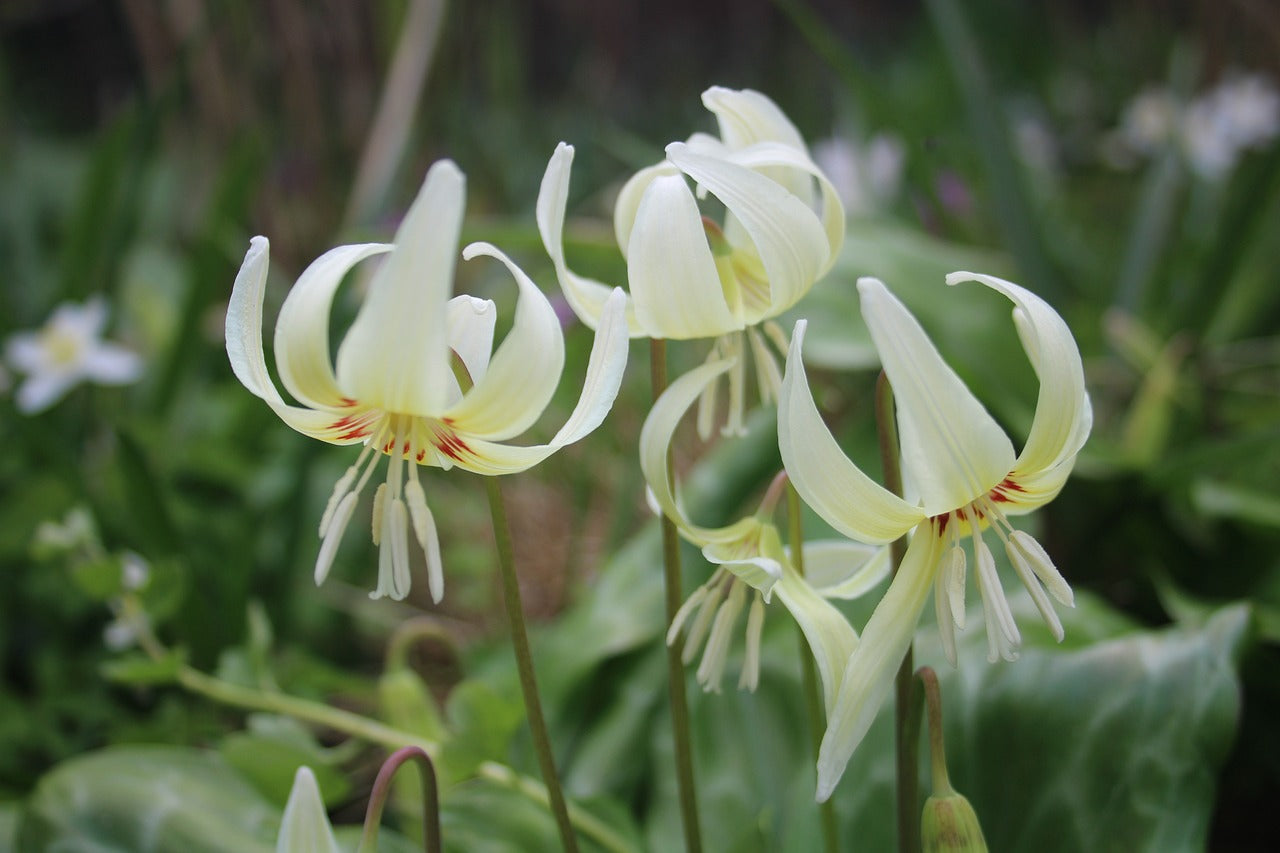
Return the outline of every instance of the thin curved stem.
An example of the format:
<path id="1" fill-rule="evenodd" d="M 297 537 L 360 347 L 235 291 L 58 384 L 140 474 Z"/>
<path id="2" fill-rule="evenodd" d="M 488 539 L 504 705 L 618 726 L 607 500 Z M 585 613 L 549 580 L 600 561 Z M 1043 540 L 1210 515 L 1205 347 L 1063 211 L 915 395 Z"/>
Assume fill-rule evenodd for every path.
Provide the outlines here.
<path id="1" fill-rule="evenodd" d="M 419 747 L 407 746 L 395 751 L 383 764 L 379 771 L 371 792 L 358 853 L 376 853 L 378 833 L 384 808 L 391 791 L 391 783 L 398 769 L 410 760 L 418 762 L 423 789 L 424 853 L 442 853 L 437 780 L 433 764 L 429 755 Z"/>
<path id="2" fill-rule="evenodd" d="M 505 603 L 523 696 L 536 755 L 549 796 L 549 804 L 557 825 L 565 853 L 577 853 L 577 843 L 558 775 L 542 708 L 524 619 L 522 603 L 514 563 L 514 553 L 500 485 L 496 477 L 487 477 L 486 481 L 503 585 Z"/>
<path id="3" fill-rule="evenodd" d="M 919 668 L 915 674 L 922 684 L 925 702 L 928 714 L 928 729 L 930 748 L 932 787 L 933 797 L 955 796 L 955 792 L 951 785 L 946 764 L 943 732 L 942 705 L 939 681 L 934 670 L 928 666 Z"/>
<path id="4" fill-rule="evenodd" d="M 814 658 L 803 633 L 797 623 L 800 645 L 802 679 L 807 708 L 812 749 L 815 761 L 819 755 L 825 725 L 823 701 L 820 691 Z M 792 566 L 802 578 L 805 573 L 803 546 L 803 532 L 800 497 L 788 478 L 787 483 L 787 499 L 790 553 Z M 838 826 L 833 800 L 829 798 L 818 805 L 825 853 L 839 853 Z"/>
<path id="5" fill-rule="evenodd" d="M 684 636 L 679 633 L 667 647 L 668 683 L 672 720 L 678 792 L 687 853 L 700 853 L 702 848 L 694 774 L 684 666 L 683 662 Z M 672 624 L 681 605 L 683 592 L 682 586 L 679 539 L 675 524 L 663 514 L 660 522 L 662 531 L 666 625 Z M 651 392 L 655 403 L 667 386 L 666 350 L 664 339 L 650 339 Z M 673 478 L 672 449 L 668 447 L 668 470 Z"/>
<path id="6" fill-rule="evenodd" d="M 915 853 L 920 850 L 918 794 L 918 741 L 920 717 L 916 707 L 913 656 L 912 648 L 909 644 L 895 680 L 895 740 L 897 795 L 896 799 L 898 850 L 902 853 Z M 899 442 L 895 418 L 893 390 L 883 370 L 878 377 L 876 389 L 876 420 L 885 489 L 900 497 L 903 492 Z M 904 535 L 889 546 L 895 575 L 906 551 L 907 541 Z"/>

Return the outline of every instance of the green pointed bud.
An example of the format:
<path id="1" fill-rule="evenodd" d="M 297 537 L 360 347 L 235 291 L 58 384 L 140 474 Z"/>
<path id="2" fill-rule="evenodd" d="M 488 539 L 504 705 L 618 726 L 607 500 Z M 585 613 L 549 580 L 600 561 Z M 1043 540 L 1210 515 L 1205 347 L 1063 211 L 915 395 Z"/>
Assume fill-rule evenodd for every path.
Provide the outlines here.
<path id="1" fill-rule="evenodd" d="M 924 853 L 985 853 L 988 849 L 975 811 L 964 796 L 953 791 L 946 795 L 929 797 L 925 802 L 922 819 L 922 846 Z"/>

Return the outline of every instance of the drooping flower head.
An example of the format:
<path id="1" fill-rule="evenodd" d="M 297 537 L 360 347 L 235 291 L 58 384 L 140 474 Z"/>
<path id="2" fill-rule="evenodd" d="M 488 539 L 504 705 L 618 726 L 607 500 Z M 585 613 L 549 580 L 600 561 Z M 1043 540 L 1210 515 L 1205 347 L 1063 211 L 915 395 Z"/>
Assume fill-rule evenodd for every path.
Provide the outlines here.
<path id="1" fill-rule="evenodd" d="M 102 297 L 95 296 L 82 305 L 67 303 L 58 306 L 40 331 L 16 333 L 6 343 L 6 357 L 13 369 L 27 376 L 16 392 L 16 405 L 24 414 L 35 414 L 48 409 L 77 384 L 86 381 L 107 385 L 129 384 L 141 378 L 143 364 L 139 356 L 119 345 L 101 340 L 107 321 L 107 303 Z"/>
<path id="2" fill-rule="evenodd" d="M 669 646 L 685 630 L 684 663 L 690 663 L 701 647 L 704 652 L 695 678 L 707 691 L 719 691 L 733 628 L 744 609 L 748 610 L 746 653 L 738 687 L 753 690 L 758 685 L 760 641 L 767 604 L 775 593 L 796 621 L 813 651 L 830 713 L 846 661 L 858 643 L 858 634 L 827 598 L 855 599 L 876 586 L 889 572 L 887 550 L 845 540 L 822 540 L 803 543 L 804 577 L 795 569 L 790 548 L 783 545 L 771 518 L 784 481 L 778 479 L 763 498 L 760 512 L 721 528 L 707 528 L 696 524 L 687 517 L 671 486 L 667 453 L 679 422 L 707 385 L 732 367 L 727 361 L 707 363 L 676 380 L 657 400 L 642 429 L 640 447 L 642 469 L 654 503 L 675 524 L 682 538 L 700 547 L 705 558 L 718 567 L 706 584 L 698 588 L 677 612 L 667 632 Z"/>
<path id="3" fill-rule="evenodd" d="M 283 303 L 275 331 L 275 352 L 280 379 L 301 407 L 284 401 L 268 374 L 261 340 L 262 310 L 268 263 L 268 240 L 254 237 L 237 278 L 227 312 L 226 347 L 236 377 L 293 429 L 332 444 L 361 444 L 363 450 L 335 487 L 320 524 L 321 545 L 315 568 L 317 584 L 325 578 L 360 494 L 384 455 L 389 457 L 386 479 L 374 493 L 372 535 L 379 548 L 379 580 L 373 596 L 406 597 L 410 584 L 409 530 L 425 554 L 431 595 L 438 602 L 444 592 L 438 533 L 417 474 L 419 464 L 496 475 L 522 471 L 590 432 L 602 421 L 618 391 L 627 356 L 622 291 L 605 299 L 581 398 L 567 422 L 547 444 L 521 447 L 501 443 L 529 429 L 547 406 L 558 384 L 564 361 L 564 341 L 553 307 L 531 279 L 503 253 L 488 243 L 472 243 L 462 253 L 467 260 L 483 254 L 503 262 L 521 292 L 511 330 L 495 352 L 493 345 L 496 311 L 493 302 L 464 295 L 450 298 L 465 199 L 465 178 L 450 160 L 435 163 L 391 244 L 342 245 L 322 255 L 303 272 Z M 357 262 L 382 253 L 387 256 L 373 277 L 366 300 L 337 351 L 336 369 L 330 358 L 328 326 L 331 304 L 338 285 Z"/>
<path id="4" fill-rule="evenodd" d="M 728 432 L 741 432 L 747 346 L 753 355 L 762 400 L 773 400 L 780 382 L 780 369 L 759 326 L 781 352 L 786 350 L 785 334 L 769 321 L 795 304 L 834 263 L 844 239 L 844 212 L 835 188 L 812 160 L 798 131 L 771 99 L 757 92 L 712 87 L 701 98 L 719 122 L 720 137 L 700 133 L 666 146 L 666 159 L 635 174 L 622 188 L 614 210 L 616 240 L 627 262 L 629 290 L 627 317 L 631 336 L 667 339 L 716 339 L 709 360 L 730 360 Z M 574 148 L 561 142 L 547 166 L 537 204 L 538 227 L 570 306 L 587 325 L 595 327 L 610 287 L 571 272 L 564 258 L 563 229 Z M 715 385 L 711 385 L 698 426 L 704 436 L 710 433 Z M 724 212 L 720 220 L 704 215 L 698 204 L 709 194 L 720 202 Z"/>
<path id="5" fill-rule="evenodd" d="M 1043 548 L 1028 534 L 1013 527 L 1008 518 L 1048 504 L 1063 486 L 1090 431 L 1092 416 L 1077 345 L 1063 320 L 1045 301 L 1019 286 L 991 276 L 960 272 L 947 276 L 948 285 L 974 280 L 1007 296 L 1014 304 L 1014 324 L 1041 385 L 1033 424 L 1021 452 L 1016 454 L 1007 435 L 943 359 L 912 315 L 877 279 L 859 280 L 862 311 L 895 397 L 904 478 L 920 499 L 909 503 L 876 484 L 843 454 L 815 408 L 801 358 L 804 324 L 798 323 L 788 357 L 779 405 L 779 445 L 786 469 L 803 499 L 837 531 L 862 542 L 886 543 L 914 530 L 909 548 L 887 592 L 864 629 L 862 642 L 848 661 L 819 757 L 819 800 L 829 796 L 887 693 L 932 588 L 944 652 L 955 663 L 955 629 L 964 627 L 967 543 L 984 612 L 990 659 L 1015 659 L 1021 638 L 997 576 L 994 558 L 984 534 L 992 531 L 1056 638 L 1064 633 L 1049 596 L 1071 607 L 1073 594 Z"/>

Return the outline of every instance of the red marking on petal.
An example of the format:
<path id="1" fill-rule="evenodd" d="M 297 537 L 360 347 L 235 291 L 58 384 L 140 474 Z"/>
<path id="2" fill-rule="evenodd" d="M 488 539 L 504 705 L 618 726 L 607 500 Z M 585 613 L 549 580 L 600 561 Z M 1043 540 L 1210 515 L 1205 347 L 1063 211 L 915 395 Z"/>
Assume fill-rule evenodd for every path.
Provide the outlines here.
<path id="1" fill-rule="evenodd" d="M 1013 499 L 1009 493 L 1022 493 L 1026 490 L 1013 479 L 1012 473 L 994 487 L 989 494 L 992 500 L 996 502 L 1009 502 Z"/>
<path id="2" fill-rule="evenodd" d="M 436 438 L 436 446 L 443 453 L 456 461 L 462 461 L 463 455 L 472 455 L 472 451 L 466 443 L 454 433 L 437 433 Z"/>
<path id="3" fill-rule="evenodd" d="M 420 450 L 416 455 L 416 461 L 420 463 L 424 460 L 426 454 L 425 450 Z"/>

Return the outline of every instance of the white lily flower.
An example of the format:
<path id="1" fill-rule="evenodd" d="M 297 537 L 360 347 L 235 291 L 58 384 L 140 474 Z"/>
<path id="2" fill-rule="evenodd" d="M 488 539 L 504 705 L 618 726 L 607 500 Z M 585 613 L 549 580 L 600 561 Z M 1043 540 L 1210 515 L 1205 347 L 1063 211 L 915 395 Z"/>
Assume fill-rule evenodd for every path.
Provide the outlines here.
<path id="1" fill-rule="evenodd" d="M 341 853 L 326 812 L 316 778 L 308 766 L 300 766 L 297 771 L 284 812 L 276 846 L 276 853 Z"/>
<path id="2" fill-rule="evenodd" d="M 836 189 L 811 158 L 798 131 L 774 103 L 759 92 L 713 87 L 702 94 L 703 104 L 718 117 L 720 138 L 701 133 L 667 146 L 665 161 L 637 172 L 624 186 L 616 202 L 614 221 L 617 242 L 627 262 L 630 293 L 626 315 L 631 336 L 664 339 L 717 339 L 709 360 L 733 359 L 738 366 L 729 374 L 729 409 L 726 433 L 742 433 L 745 351 L 753 355 L 762 401 L 775 400 L 781 376 L 777 358 L 769 349 L 770 340 L 780 353 L 786 350 L 785 334 L 770 320 L 799 301 L 834 264 L 844 239 L 844 212 Z M 561 142 L 547 166 L 537 204 L 537 224 L 569 305 L 587 326 L 596 326 L 609 286 L 573 273 L 564 259 L 563 230 L 574 148 Z M 701 214 L 698 202 L 710 192 L 724 207 L 722 223 Z M 704 399 L 699 428 L 704 437 L 710 433 L 715 388 Z"/>
<path id="3" fill-rule="evenodd" d="M 48 409 L 76 385 L 84 381 L 107 385 L 122 385 L 137 381 L 142 373 L 143 361 L 136 354 L 119 345 L 101 340 L 107 319 L 107 303 L 99 296 L 95 296 L 82 305 L 67 303 L 60 304 L 40 331 L 14 334 L 6 343 L 6 357 L 12 367 L 27 376 L 17 390 L 15 399 L 18 409 L 26 414 L 34 414 Z"/>
<path id="4" fill-rule="evenodd" d="M 296 431 L 333 444 L 363 444 L 363 450 L 335 487 L 318 529 L 322 542 L 315 568 L 316 583 L 324 581 L 360 493 L 384 455 L 390 456 L 386 480 L 374 494 L 372 536 L 380 548 L 378 585 L 371 597 L 405 598 L 410 586 L 409 530 L 426 557 L 430 591 L 435 602 L 443 596 L 443 578 L 437 529 L 417 476 L 418 465 L 459 468 L 488 476 L 521 472 L 596 429 L 610 408 L 620 385 L 627 355 L 622 291 L 605 300 L 581 397 L 565 425 L 546 444 L 522 447 L 500 443 L 526 430 L 544 412 L 559 382 L 564 360 L 564 341 L 554 309 L 532 280 L 504 254 L 488 243 L 472 243 L 462 257 L 491 256 L 506 265 L 521 293 L 512 328 L 497 350 L 493 351 L 495 308 L 491 301 L 450 295 L 465 198 L 465 177 L 451 161 L 433 164 L 393 243 L 340 246 L 322 255 L 302 273 L 282 306 L 275 333 L 275 351 L 281 382 L 303 406 L 286 404 L 268 374 L 261 340 L 262 308 L 268 265 L 268 240 L 255 237 L 237 277 L 228 308 L 225 340 L 232 367 L 239 380 Z M 338 349 L 336 371 L 329 354 L 329 313 L 335 290 L 354 263 L 380 253 L 388 256 L 374 275 L 365 302 Z"/>
<path id="5" fill-rule="evenodd" d="M 949 284 L 975 280 L 1007 296 L 1014 303 L 1013 320 L 1041 385 L 1029 438 L 1018 455 L 1006 434 L 942 358 L 915 319 L 879 280 L 864 278 L 858 282 L 863 314 L 895 395 L 904 476 L 921 499 L 911 504 L 876 484 L 843 454 L 814 406 L 801 358 L 805 322 L 798 322 L 788 359 L 779 407 L 779 444 L 784 464 L 799 494 L 836 530 L 861 542 L 888 543 L 914 530 L 910 546 L 886 594 L 865 627 L 862 642 L 845 666 L 841 690 L 820 751 L 818 799 L 828 798 L 890 687 L 932 588 L 944 652 L 955 663 L 955 628 L 963 628 L 965 612 L 966 538 L 970 542 L 985 616 L 990 659 L 1015 659 L 1021 638 L 996 574 L 994 559 L 982 532 L 992 529 L 1055 637 L 1061 640 L 1064 631 L 1045 590 L 1065 606 L 1073 606 L 1073 593 L 1042 547 L 1029 534 L 1012 528 L 1008 516 L 1029 512 L 1049 502 L 1062 488 L 1089 433 L 1093 419 L 1078 349 L 1066 323 L 1043 300 L 1015 284 L 989 276 L 959 271 L 946 277 Z"/>
<path id="6" fill-rule="evenodd" d="M 760 641 L 766 605 L 775 593 L 801 628 L 817 662 L 829 713 L 836 697 L 845 662 L 857 645 L 858 634 L 827 598 L 855 598 L 872 589 L 889 573 L 888 550 L 845 540 L 814 541 L 803 544 L 807 576 L 798 574 L 775 526 L 767 521 L 778 496 L 767 494 L 759 514 L 720 528 L 706 528 L 693 523 L 684 513 L 669 483 L 668 450 L 677 425 L 707 386 L 732 367 L 727 361 L 704 364 L 677 380 L 658 398 L 641 431 L 640 448 L 642 468 L 654 502 L 675 524 L 683 537 L 701 548 L 705 559 L 719 567 L 707 583 L 697 589 L 678 611 L 666 634 L 669 645 L 687 628 L 683 660 L 688 665 L 706 640 L 696 679 L 705 690 L 718 692 L 733 626 L 750 599 L 747 623 L 747 648 L 738 688 L 752 690 L 758 685 Z"/>

